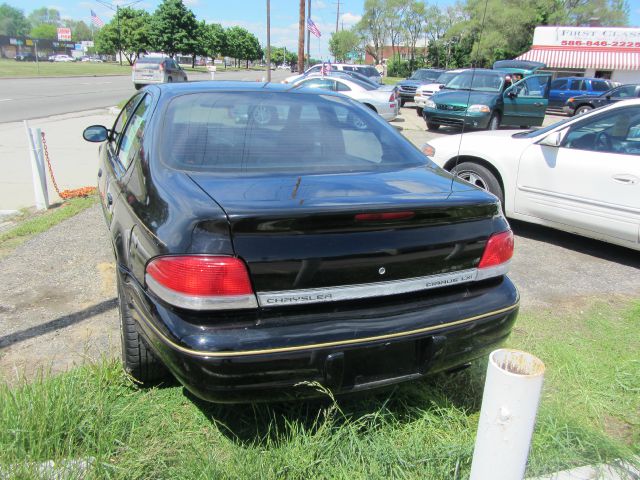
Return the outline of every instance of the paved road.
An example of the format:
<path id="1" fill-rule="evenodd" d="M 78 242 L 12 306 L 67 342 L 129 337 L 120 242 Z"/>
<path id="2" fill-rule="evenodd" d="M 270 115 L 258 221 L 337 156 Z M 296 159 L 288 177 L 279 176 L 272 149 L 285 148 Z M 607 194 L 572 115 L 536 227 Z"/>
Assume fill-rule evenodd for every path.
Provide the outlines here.
<path id="1" fill-rule="evenodd" d="M 130 76 L 105 76 L 101 77 L 73 77 L 10 79 L 0 79 L 0 123 L 20 121 L 113 106 L 132 95 L 135 91 Z M 225 72 L 216 72 L 216 79 L 225 80 L 261 80 L 267 72 L 253 71 Z M 291 74 L 286 70 L 272 71 L 272 81 L 280 81 Z M 209 74 L 194 73 L 189 76 L 192 81 L 209 80 Z"/>

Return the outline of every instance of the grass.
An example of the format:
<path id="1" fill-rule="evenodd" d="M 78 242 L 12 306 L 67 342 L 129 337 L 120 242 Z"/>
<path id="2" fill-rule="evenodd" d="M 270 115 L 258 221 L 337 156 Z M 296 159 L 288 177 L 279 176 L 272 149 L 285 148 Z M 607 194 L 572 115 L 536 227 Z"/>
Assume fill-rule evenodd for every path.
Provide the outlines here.
<path id="1" fill-rule="evenodd" d="M 394 85 L 403 80 L 405 80 L 405 78 L 401 77 L 383 77 L 383 83 L 386 85 Z"/>
<path id="2" fill-rule="evenodd" d="M 16 387 L 0 385 L 0 474 L 11 470 L 12 478 L 34 478 L 38 461 L 93 458 L 87 478 L 198 478 L 327 478 L 360 479 L 413 478 L 448 479 L 468 477 L 481 399 L 485 362 L 479 362 L 466 371 L 405 385 L 374 395 L 332 401 L 285 404 L 231 406 L 207 404 L 194 399 L 176 384 L 145 390 L 138 390 L 115 361 L 100 361 L 55 377 L 44 376 Z M 512 347 L 525 349 L 543 358 L 548 369 L 526 476 L 532 476 L 576 466 L 632 457 L 640 452 L 640 359 L 640 338 L 637 334 L 640 302 L 635 302 L 620 310 L 602 302 L 583 314 L 528 313 L 521 316 L 508 344 Z"/>
<path id="3" fill-rule="evenodd" d="M 4 232 L 0 233 L 0 257 L 9 252 L 32 236 L 45 231 L 64 220 L 77 214 L 96 203 L 98 197 L 94 195 L 87 197 L 81 197 L 68 200 L 45 211 L 34 213 L 28 210 L 23 210 L 20 215 L 12 219 L 16 224 L 14 227 Z"/>
<path id="4" fill-rule="evenodd" d="M 7 77 L 55 77 L 78 76 L 127 75 L 131 75 L 131 67 L 125 63 L 121 66 L 116 63 L 69 62 L 37 62 L 18 62 L 14 60 L 4 59 L 0 59 L 0 78 Z"/>

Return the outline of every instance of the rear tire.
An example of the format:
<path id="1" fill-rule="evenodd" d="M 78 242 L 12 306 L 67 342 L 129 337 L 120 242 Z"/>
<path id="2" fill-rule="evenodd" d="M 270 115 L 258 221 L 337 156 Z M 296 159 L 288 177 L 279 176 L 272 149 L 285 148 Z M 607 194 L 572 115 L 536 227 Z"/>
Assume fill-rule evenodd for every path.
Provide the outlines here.
<path id="1" fill-rule="evenodd" d="M 423 113 L 423 107 L 417 107 L 416 111 L 417 115 L 421 117 Z"/>
<path id="2" fill-rule="evenodd" d="M 488 128 L 490 130 L 498 130 L 498 129 L 500 125 L 500 115 L 498 112 L 494 112 L 491 116 L 489 121 Z"/>
<path id="3" fill-rule="evenodd" d="M 172 77 L 168 77 L 167 81 L 168 83 L 172 83 L 173 81 Z"/>
<path id="4" fill-rule="evenodd" d="M 140 90 L 143 86 L 144 85 L 138 84 L 134 84 L 134 88 L 137 90 Z"/>
<path id="5" fill-rule="evenodd" d="M 400 99 L 400 107 L 404 107 L 404 105 L 406 101 L 405 99 Z"/>
<path id="6" fill-rule="evenodd" d="M 592 110 L 592 107 L 588 105 L 583 105 L 578 108 L 575 111 L 574 115 L 577 116 L 584 114 Z"/>
<path id="7" fill-rule="evenodd" d="M 464 162 L 452 168 L 451 173 L 468 182 L 478 187 L 485 189 L 495 195 L 501 202 L 504 210 L 504 194 L 501 186 L 495 175 L 487 168 L 477 163 L 471 162 Z"/>
<path id="8" fill-rule="evenodd" d="M 120 318 L 122 359 L 125 371 L 144 386 L 152 385 L 168 376 L 168 372 L 165 366 L 160 362 L 147 345 L 139 332 L 137 324 L 131 313 L 131 308 L 118 273 L 118 301 Z"/>
<path id="9" fill-rule="evenodd" d="M 427 129 L 431 131 L 435 131 L 439 129 L 440 125 L 440 124 L 426 120 Z"/>

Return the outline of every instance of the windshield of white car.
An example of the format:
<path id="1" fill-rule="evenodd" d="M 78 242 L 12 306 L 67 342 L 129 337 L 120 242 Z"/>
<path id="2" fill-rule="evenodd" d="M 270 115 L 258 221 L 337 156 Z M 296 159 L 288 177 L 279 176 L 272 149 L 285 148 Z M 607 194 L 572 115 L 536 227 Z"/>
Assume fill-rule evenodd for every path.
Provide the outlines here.
<path id="1" fill-rule="evenodd" d="M 533 138 L 544 134 L 552 130 L 557 127 L 562 125 L 574 119 L 573 117 L 569 117 L 562 120 L 551 125 L 542 128 L 518 132 L 512 135 L 512 138 Z"/>
<path id="2" fill-rule="evenodd" d="M 460 73 L 448 72 L 443 72 L 437 79 L 435 83 L 444 84 L 448 83 L 454 77 Z"/>
<path id="3" fill-rule="evenodd" d="M 503 75 L 494 73 L 496 72 L 467 71 L 457 75 L 446 84 L 446 89 L 459 90 L 466 90 L 488 92 L 498 92 L 502 89 L 503 81 Z"/>
<path id="4" fill-rule="evenodd" d="M 431 70 L 418 70 L 408 79 L 413 80 L 418 80 L 422 81 L 427 80 L 435 81 L 436 78 L 438 78 L 439 72 L 435 72 Z"/>

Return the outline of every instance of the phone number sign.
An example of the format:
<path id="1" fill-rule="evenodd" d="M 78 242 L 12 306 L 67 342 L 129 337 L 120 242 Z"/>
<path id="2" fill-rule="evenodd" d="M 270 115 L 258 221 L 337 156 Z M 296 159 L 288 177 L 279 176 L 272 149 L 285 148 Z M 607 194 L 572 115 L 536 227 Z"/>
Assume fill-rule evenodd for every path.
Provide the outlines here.
<path id="1" fill-rule="evenodd" d="M 537 27 L 534 32 L 533 44 L 537 46 L 590 47 L 600 47 L 620 49 L 640 49 L 640 28 L 617 28 L 587 27 Z"/>

